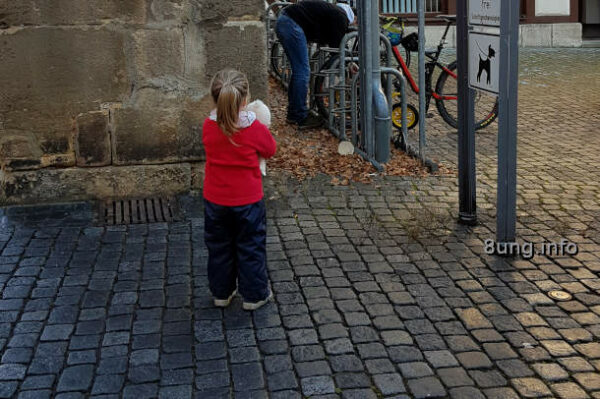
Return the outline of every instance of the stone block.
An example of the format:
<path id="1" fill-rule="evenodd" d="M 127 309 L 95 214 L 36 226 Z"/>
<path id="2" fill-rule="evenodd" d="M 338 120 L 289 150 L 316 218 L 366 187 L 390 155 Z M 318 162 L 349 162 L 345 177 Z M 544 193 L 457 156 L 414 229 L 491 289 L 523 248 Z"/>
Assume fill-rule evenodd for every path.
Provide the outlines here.
<path id="1" fill-rule="evenodd" d="M 61 154 L 46 154 L 41 157 L 41 161 L 42 167 L 68 167 L 75 166 L 75 154 L 73 150 L 69 147 L 69 151 Z"/>
<path id="2" fill-rule="evenodd" d="M 0 84 L 2 91 L 0 98 L 3 129 L 25 131 L 34 135 L 35 141 L 45 156 L 41 161 L 44 166 L 69 166 L 75 163 L 75 155 L 73 141 L 73 116 L 92 110 L 99 110 L 102 103 L 121 101 L 129 93 L 130 87 L 123 50 L 124 42 L 122 34 L 99 27 L 82 29 L 41 27 L 36 29 L 26 28 L 15 29 L 3 34 L 0 43 L 0 52 L 3 56 L 0 65 Z"/>
<path id="3" fill-rule="evenodd" d="M 192 2 L 183 0 L 152 0 L 148 1 L 149 15 L 149 19 L 152 21 L 162 22 L 169 21 L 181 21 L 185 15 L 191 15 L 190 12 L 194 10 L 196 6 L 192 7 Z"/>
<path id="4" fill-rule="evenodd" d="M 177 88 L 177 81 L 183 77 L 184 71 L 184 43 L 183 32 L 180 27 L 176 29 L 158 30 L 151 29 L 138 30 L 134 32 L 132 36 L 133 44 L 133 59 L 132 65 L 135 69 L 136 80 L 140 83 L 140 81 L 151 81 L 156 86 Z"/>
<path id="5" fill-rule="evenodd" d="M 37 169 L 41 167 L 41 160 L 42 152 L 37 144 L 33 135 L 29 134 L 24 135 L 20 132 L 16 131 L 2 131 L 2 135 L 0 138 L 0 167 L 4 168 L 9 171 Z"/>
<path id="6" fill-rule="evenodd" d="M 205 72 L 207 56 L 205 52 L 205 48 L 202 29 L 196 24 L 187 24 L 183 27 L 184 45 L 185 49 L 184 72 L 185 81 L 193 87 L 195 85 L 202 87 L 207 87 L 210 82 Z"/>
<path id="7" fill-rule="evenodd" d="M 553 47 L 582 47 L 582 27 L 581 23 L 557 23 L 552 25 L 552 43 Z"/>
<path id="8" fill-rule="evenodd" d="M 222 19 L 225 17 L 239 19 L 254 19 L 252 20 L 262 19 L 265 12 L 265 4 L 263 0 L 232 0 L 228 1 L 216 0 L 205 0 L 199 3 L 195 19 L 201 21 Z"/>
<path id="9" fill-rule="evenodd" d="M 264 43 L 265 31 L 264 23 L 260 21 L 230 21 L 218 29 L 205 31 L 206 45 L 206 54 L 210 54 L 207 60 L 206 74 L 211 77 L 225 66 L 235 68 L 245 73 L 249 80 L 252 98 L 266 99 L 267 92 L 266 51 Z"/>
<path id="10" fill-rule="evenodd" d="M 111 160 L 110 134 L 108 127 L 108 111 L 95 111 L 79 115 L 76 120 L 75 151 L 76 152 L 77 166 L 105 166 L 110 164 Z"/>
<path id="11" fill-rule="evenodd" d="M 26 107 L 30 111 L 41 111 L 44 118 L 57 113 L 63 115 L 78 110 L 82 112 L 99 108 L 100 103 L 118 100 L 130 91 L 130 83 L 127 77 L 123 37 L 121 33 L 102 28 L 89 28 L 75 29 L 43 27 L 35 29 L 24 28 L 15 30 L 12 34 L 3 34 L 0 43 L 0 51 L 3 55 L 3 61 L 0 65 L 0 82 L 3 88 L 2 101 L 11 104 L 8 112 Z"/>
<path id="12" fill-rule="evenodd" d="M 192 163 L 191 176 L 192 180 L 191 185 L 191 190 L 202 190 L 204 179 L 205 163 Z"/>
<path id="13" fill-rule="evenodd" d="M 114 116 L 111 122 L 113 164 L 118 165 L 146 164 L 203 160 L 203 150 L 201 132 L 201 126 L 211 107 L 210 97 L 195 101 L 183 96 L 174 95 L 166 95 L 154 89 L 144 89 L 138 95 L 135 105 L 114 110 Z"/>
<path id="14" fill-rule="evenodd" d="M 169 195 L 188 192 L 191 182 L 191 171 L 190 164 L 184 163 L 177 164 L 117 167 L 88 168 L 44 169 L 36 171 L 29 171 L 6 173 L 0 171 L 0 197 L 4 196 L 8 202 L 21 204 L 61 202 L 105 198 L 142 198 L 158 195 Z"/>
<path id="15" fill-rule="evenodd" d="M 140 163 L 156 163 L 160 161 L 176 161 L 177 148 L 172 148 L 177 145 L 177 111 L 164 108 L 149 109 L 124 108 L 115 111 L 114 119 L 112 148 L 115 165 L 128 165 Z"/>
<path id="16" fill-rule="evenodd" d="M 552 25 L 548 24 L 526 24 L 520 26 L 521 45 L 524 47 L 552 47 Z"/>
<path id="17" fill-rule="evenodd" d="M 0 25 L 10 26 L 31 25 L 69 25 L 100 24 L 104 21 L 110 20 L 118 23 L 137 24 L 145 24 L 147 15 L 146 0 L 88 0 L 84 1 L 76 0 L 36 0 L 28 1 L 0 0 L 0 10 L 4 10 L 0 15 Z"/>

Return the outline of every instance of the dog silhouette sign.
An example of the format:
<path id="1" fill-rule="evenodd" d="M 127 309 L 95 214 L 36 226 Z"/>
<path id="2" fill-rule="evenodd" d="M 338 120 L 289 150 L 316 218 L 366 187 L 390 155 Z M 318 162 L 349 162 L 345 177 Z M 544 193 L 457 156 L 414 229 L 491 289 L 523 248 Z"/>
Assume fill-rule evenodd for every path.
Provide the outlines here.
<path id="1" fill-rule="evenodd" d="M 496 94 L 499 94 L 499 72 L 500 58 L 498 53 L 500 48 L 500 39 L 498 35 L 476 32 L 469 32 L 469 86 L 472 88 Z"/>

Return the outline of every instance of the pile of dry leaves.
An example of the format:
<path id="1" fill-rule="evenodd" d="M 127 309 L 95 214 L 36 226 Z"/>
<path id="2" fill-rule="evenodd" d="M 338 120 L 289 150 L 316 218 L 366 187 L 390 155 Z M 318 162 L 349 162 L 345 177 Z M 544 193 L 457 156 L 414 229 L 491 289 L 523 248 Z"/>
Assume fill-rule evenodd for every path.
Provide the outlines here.
<path id="1" fill-rule="evenodd" d="M 391 159 L 385 166 L 385 172 L 378 173 L 371 163 L 356 154 L 343 156 L 338 154 L 338 147 L 339 141 L 326 129 L 311 130 L 299 132 L 296 127 L 286 123 L 287 94 L 275 80 L 271 78 L 269 82 L 269 98 L 266 102 L 272 113 L 272 121 L 271 130 L 277 142 L 278 146 L 276 155 L 268 161 L 269 170 L 282 170 L 291 174 L 300 180 L 322 173 L 332 177 L 331 183 L 335 185 L 346 185 L 352 182 L 370 183 L 373 177 L 378 175 L 401 176 L 425 176 L 429 174 L 426 168 L 417 160 L 394 148 Z M 447 174 L 452 172 L 441 168 L 439 173 Z"/>

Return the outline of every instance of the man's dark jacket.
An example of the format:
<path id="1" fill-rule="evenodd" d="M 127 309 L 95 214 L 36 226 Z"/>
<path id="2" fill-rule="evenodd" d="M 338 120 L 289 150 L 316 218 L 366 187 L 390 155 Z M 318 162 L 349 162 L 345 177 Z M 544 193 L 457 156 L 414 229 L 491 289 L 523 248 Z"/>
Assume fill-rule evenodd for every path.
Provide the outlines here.
<path id="1" fill-rule="evenodd" d="M 306 36 L 307 41 L 338 48 L 344 35 L 347 33 L 349 22 L 345 12 L 340 7 L 322 0 L 305 0 L 289 6 L 284 9 L 285 14 L 297 23 L 303 30 Z"/>

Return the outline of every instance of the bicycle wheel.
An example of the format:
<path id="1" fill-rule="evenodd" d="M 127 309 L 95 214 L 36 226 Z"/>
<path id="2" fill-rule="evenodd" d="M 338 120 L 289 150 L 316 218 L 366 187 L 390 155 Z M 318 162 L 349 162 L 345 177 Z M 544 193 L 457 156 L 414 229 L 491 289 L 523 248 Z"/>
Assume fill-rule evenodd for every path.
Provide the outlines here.
<path id="1" fill-rule="evenodd" d="M 271 69 L 279 80 L 283 79 L 284 75 L 285 66 L 289 64 L 285 59 L 287 57 L 284 51 L 283 47 L 280 42 L 276 41 L 272 44 L 271 50 L 270 61 Z"/>
<path id="2" fill-rule="evenodd" d="M 407 113 L 406 117 L 407 121 L 407 129 L 410 130 L 414 128 L 417 124 L 419 120 L 418 113 L 417 109 L 411 104 L 407 104 Z M 401 130 L 402 128 L 402 110 L 401 103 L 396 103 L 393 105 L 392 116 L 392 124 L 396 129 Z"/>
<path id="3" fill-rule="evenodd" d="M 445 68 L 439 77 L 436 84 L 436 93 L 441 97 L 435 101 L 437 108 L 444 121 L 454 128 L 458 127 L 457 118 L 458 120 L 458 88 L 456 76 L 456 71 L 457 65 L 455 60 Z M 498 112 L 498 101 L 497 96 L 481 92 L 476 90 L 475 99 L 475 129 L 478 130 L 487 127 L 497 118 Z"/>
<path id="4" fill-rule="evenodd" d="M 329 117 L 329 106 L 330 98 L 329 88 L 338 84 L 340 79 L 338 78 L 323 72 L 325 71 L 339 68 L 339 55 L 334 55 L 325 62 L 321 68 L 318 75 L 315 80 L 313 93 L 318 112 L 326 119 Z M 339 102 L 339 91 L 336 91 L 336 102 Z M 349 80 L 345 83 L 349 84 Z"/>
<path id="5" fill-rule="evenodd" d="M 407 68 L 410 67 L 411 55 L 410 51 L 409 51 L 401 44 L 398 45 L 394 47 L 398 50 L 398 51 L 400 55 L 403 59 L 405 63 Z M 396 55 L 394 55 L 392 61 L 392 67 L 394 67 L 397 69 L 401 69 L 400 66 L 400 61 L 398 60 Z"/>

